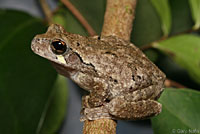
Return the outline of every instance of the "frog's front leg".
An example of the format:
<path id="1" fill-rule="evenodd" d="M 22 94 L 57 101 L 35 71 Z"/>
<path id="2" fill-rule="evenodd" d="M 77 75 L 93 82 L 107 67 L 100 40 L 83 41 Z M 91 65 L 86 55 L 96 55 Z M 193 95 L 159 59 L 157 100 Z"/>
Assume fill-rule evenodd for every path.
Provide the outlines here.
<path id="1" fill-rule="evenodd" d="M 102 118 L 111 118 L 111 116 L 105 106 L 106 102 L 107 104 L 106 99 L 107 99 L 109 94 L 105 84 L 103 84 L 100 82 L 96 80 L 95 80 L 94 84 L 93 82 L 92 90 L 90 90 L 90 94 L 82 97 L 82 107 L 81 114 L 82 116 L 80 120 L 83 121 L 87 119 L 92 120 L 94 120 Z"/>
<path id="2" fill-rule="evenodd" d="M 109 112 L 113 117 L 115 119 L 116 119 L 135 120 L 148 118 L 149 117 L 154 116 L 160 113 L 162 108 L 162 105 L 159 103 L 153 100 L 149 100 L 133 101 L 128 101 L 123 97 L 125 96 L 119 96 L 115 98 L 108 104 L 107 108 Z"/>
<path id="3" fill-rule="evenodd" d="M 88 94 L 87 96 L 83 96 L 82 99 L 82 106 L 81 115 L 82 115 L 80 119 L 80 121 L 91 120 L 95 120 L 103 118 L 107 118 L 111 119 L 112 117 L 109 113 L 109 112 L 106 106 L 104 105 L 97 107 L 91 107 L 89 100 L 90 96 Z"/>
<path id="4" fill-rule="evenodd" d="M 87 99 L 88 99 L 88 104 L 89 102 L 90 107 L 98 107 L 103 105 L 108 97 L 109 94 L 108 91 L 107 85 L 103 84 L 106 82 L 102 82 L 95 80 L 94 82 L 94 86 L 92 88 L 92 90 L 91 90 L 89 95 Z"/>
<path id="5" fill-rule="evenodd" d="M 88 90 L 89 92 L 89 96 L 87 97 L 88 103 L 89 106 L 90 104 L 90 107 L 94 107 L 101 106 L 106 99 L 107 99 L 108 95 L 108 86 L 107 82 L 103 79 L 96 77 L 92 76 L 92 77 L 86 72 L 92 72 L 86 69 L 85 70 L 87 71 L 83 72 L 79 72 L 77 73 L 72 77 L 71 77 L 75 82 L 79 84 L 79 86 L 83 88 Z"/>

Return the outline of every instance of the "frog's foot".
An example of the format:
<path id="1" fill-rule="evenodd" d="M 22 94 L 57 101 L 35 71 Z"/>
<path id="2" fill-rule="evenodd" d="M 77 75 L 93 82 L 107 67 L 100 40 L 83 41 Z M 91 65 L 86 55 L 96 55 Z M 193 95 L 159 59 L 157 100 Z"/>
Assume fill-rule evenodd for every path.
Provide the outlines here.
<path id="1" fill-rule="evenodd" d="M 95 120 L 103 118 L 111 119 L 112 117 L 109 113 L 109 112 L 105 106 L 101 106 L 101 107 L 90 108 L 86 108 L 82 109 L 82 118 L 81 116 L 80 121 L 91 120 Z"/>
<path id="2" fill-rule="evenodd" d="M 122 97 L 118 97 L 114 99 L 109 103 L 107 110 L 108 109 L 110 114 L 114 116 L 114 118 L 129 120 L 133 120 L 144 119 L 157 115 L 161 112 L 162 108 L 162 105 L 159 103 L 153 100 L 146 100 L 136 101 L 131 102 L 126 100 Z"/>

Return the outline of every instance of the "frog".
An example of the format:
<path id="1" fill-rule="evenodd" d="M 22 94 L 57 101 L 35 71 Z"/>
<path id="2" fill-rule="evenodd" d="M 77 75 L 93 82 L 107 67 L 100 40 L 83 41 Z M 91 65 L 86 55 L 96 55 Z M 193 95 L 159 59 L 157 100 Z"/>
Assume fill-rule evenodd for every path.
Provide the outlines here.
<path id="1" fill-rule="evenodd" d="M 152 62 L 147 58 L 143 52 L 132 43 L 114 35 L 106 36 L 97 36 L 97 35 L 88 37 L 67 32 L 60 24 L 51 24 L 45 33 L 36 35 L 33 39 L 31 44 L 31 48 L 34 53 L 50 61 L 59 74 L 69 78 L 82 88 L 89 92 L 89 94 L 82 97 L 81 121 L 90 120 L 95 120 L 103 118 L 106 118 L 118 120 L 137 120 L 146 119 L 158 115 L 162 110 L 162 105 L 157 101 L 164 89 L 165 74 Z"/>

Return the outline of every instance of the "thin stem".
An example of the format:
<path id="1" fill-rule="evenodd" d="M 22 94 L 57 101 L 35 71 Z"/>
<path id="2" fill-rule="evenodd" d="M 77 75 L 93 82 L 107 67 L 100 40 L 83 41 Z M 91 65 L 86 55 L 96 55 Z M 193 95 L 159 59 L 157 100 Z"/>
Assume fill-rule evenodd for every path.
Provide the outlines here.
<path id="1" fill-rule="evenodd" d="M 81 14 L 73 5 L 69 0 L 61 0 L 61 1 L 71 12 L 79 21 L 88 32 L 90 36 L 91 35 L 92 37 L 92 35 L 96 35 L 96 33 L 86 20 Z"/>
<path id="2" fill-rule="evenodd" d="M 167 87 L 171 87 L 182 88 L 187 88 L 187 87 L 175 81 L 168 79 L 166 79 L 164 84 L 166 88 Z"/>
<path id="3" fill-rule="evenodd" d="M 46 18 L 49 25 L 53 23 L 52 18 L 52 13 L 46 1 L 47 0 L 39 0 L 41 6 Z"/>
<path id="4" fill-rule="evenodd" d="M 154 43 L 149 43 L 151 44 L 147 44 L 140 47 L 140 50 L 144 51 L 149 49 L 152 48 L 153 44 Z M 157 42 L 159 41 L 154 41 Z"/>

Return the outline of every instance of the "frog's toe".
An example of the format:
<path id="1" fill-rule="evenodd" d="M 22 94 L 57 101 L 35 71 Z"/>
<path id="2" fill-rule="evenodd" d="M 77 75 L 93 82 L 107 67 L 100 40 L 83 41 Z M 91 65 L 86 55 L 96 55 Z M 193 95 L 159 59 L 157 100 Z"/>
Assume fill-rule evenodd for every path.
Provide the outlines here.
<path id="1" fill-rule="evenodd" d="M 105 106 L 100 106 L 102 107 L 91 108 L 87 108 L 83 109 L 82 114 L 82 118 L 81 116 L 80 121 L 91 120 L 95 120 L 104 118 L 111 119 L 112 117 L 109 113 Z"/>

